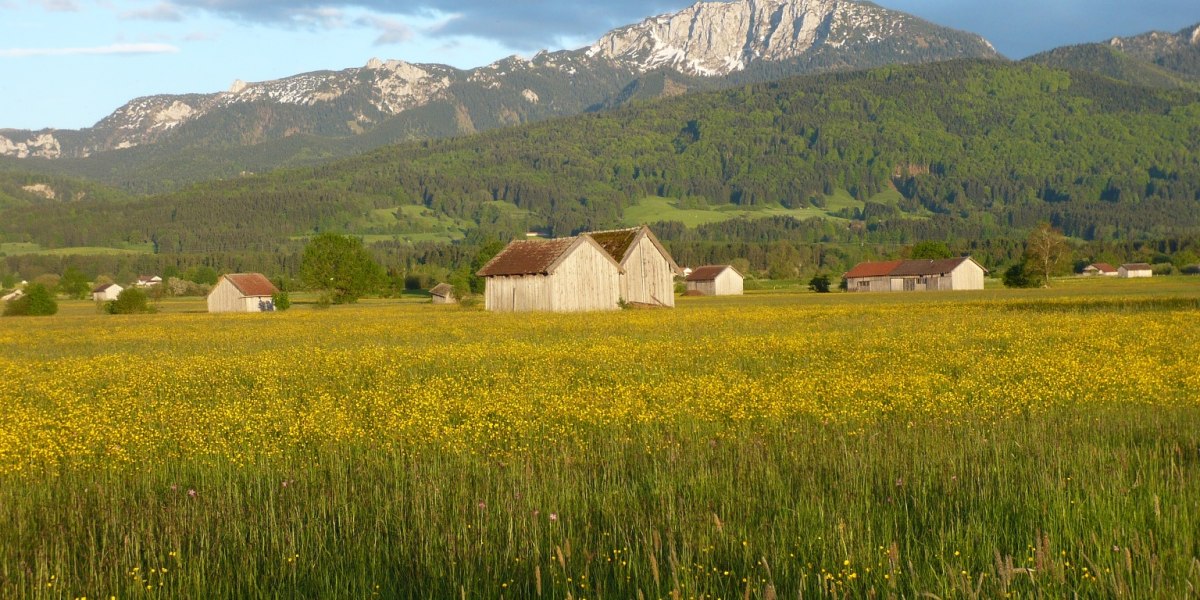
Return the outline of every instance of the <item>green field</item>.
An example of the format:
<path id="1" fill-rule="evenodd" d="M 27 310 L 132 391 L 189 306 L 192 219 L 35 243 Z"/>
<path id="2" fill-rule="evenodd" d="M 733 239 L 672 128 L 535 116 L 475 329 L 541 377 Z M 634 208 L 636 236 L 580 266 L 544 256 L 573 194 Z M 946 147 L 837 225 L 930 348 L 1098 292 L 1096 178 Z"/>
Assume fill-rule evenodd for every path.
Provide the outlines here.
<path id="1" fill-rule="evenodd" d="M 834 195 L 825 196 L 825 208 L 810 207 L 795 209 L 789 209 L 777 204 L 760 207 L 743 207 L 735 205 L 724 205 L 698 209 L 692 208 L 679 208 L 675 199 L 659 197 L 645 197 L 636 205 L 625 208 L 623 218 L 624 225 L 633 226 L 661 221 L 677 221 L 691 227 L 738 218 L 763 218 L 775 216 L 790 216 L 797 219 L 804 219 L 816 217 L 842 220 L 835 213 L 846 208 L 861 209 L 865 204 L 853 198 L 845 190 L 838 190 Z M 894 205 L 900 197 L 899 192 L 890 189 L 870 198 L 874 202 Z"/>
<path id="2" fill-rule="evenodd" d="M 56 317 L 0 319 L 0 563 L 0 598 L 158 597 L 607 598 L 942 598 L 1190 598 L 1200 586 L 1200 332 L 1200 279 L 1169 276 L 1150 280 L 1061 280 L 1052 289 L 896 294 L 761 292 L 734 298 L 678 298 L 678 308 L 572 315 L 501 315 L 407 298 L 320 309 L 303 301 L 289 312 L 259 315 L 205 315 L 203 299 L 163 300 L 154 315 L 103 316 L 88 302 L 65 302 Z"/>
<path id="3" fill-rule="evenodd" d="M 31 254 L 56 255 L 102 255 L 125 254 L 137 254 L 153 252 L 153 244 L 132 244 L 122 248 L 98 247 L 75 247 L 53 248 L 47 249 L 35 243 L 19 242 L 0 243 L 0 254 L 12 255 Z"/>

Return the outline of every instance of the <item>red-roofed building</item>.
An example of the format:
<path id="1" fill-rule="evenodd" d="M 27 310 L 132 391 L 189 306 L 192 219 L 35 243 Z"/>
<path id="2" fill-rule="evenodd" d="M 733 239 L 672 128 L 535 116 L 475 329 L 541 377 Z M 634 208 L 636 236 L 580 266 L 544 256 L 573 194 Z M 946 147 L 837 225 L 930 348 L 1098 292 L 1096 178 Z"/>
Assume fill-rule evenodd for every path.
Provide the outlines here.
<path id="1" fill-rule="evenodd" d="M 208 311 L 212 313 L 223 312 L 267 312 L 275 310 L 272 296 L 279 291 L 264 275 L 257 273 L 236 273 L 221 276 L 207 298 Z"/>
<path id="2" fill-rule="evenodd" d="M 845 274 L 847 290 L 852 292 L 877 291 L 979 290 L 984 288 L 984 275 L 988 271 L 968 256 L 962 258 L 881 261 L 860 263 Z"/>
<path id="3" fill-rule="evenodd" d="M 1084 268 L 1081 275 L 1088 276 L 1107 276 L 1114 277 L 1118 275 L 1118 269 L 1107 263 L 1100 262 L 1091 264 Z"/>

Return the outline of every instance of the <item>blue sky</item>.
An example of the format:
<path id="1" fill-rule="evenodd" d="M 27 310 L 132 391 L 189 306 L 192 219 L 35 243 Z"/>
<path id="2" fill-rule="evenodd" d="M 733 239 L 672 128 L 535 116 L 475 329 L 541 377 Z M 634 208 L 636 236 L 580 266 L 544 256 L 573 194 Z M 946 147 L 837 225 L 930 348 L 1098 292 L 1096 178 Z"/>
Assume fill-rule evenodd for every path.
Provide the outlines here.
<path id="1" fill-rule="evenodd" d="M 444 63 L 464 68 L 480 66 L 511 54 L 585 46 L 610 28 L 688 6 L 690 0 L 611 0 L 606 2 L 567 0 L 416 0 L 0 0 L 0 128 L 88 127 L 134 97 L 162 93 L 208 93 L 227 89 L 234 80 L 263 81 L 309 71 L 363 66 L 370 57 Z M 1061 45 L 1100 40 L 1152 30 L 1176 31 L 1200 21 L 1200 1 L 1188 0 L 878 0 L 881 5 L 985 36 L 1006 56 L 1016 58 Z"/>

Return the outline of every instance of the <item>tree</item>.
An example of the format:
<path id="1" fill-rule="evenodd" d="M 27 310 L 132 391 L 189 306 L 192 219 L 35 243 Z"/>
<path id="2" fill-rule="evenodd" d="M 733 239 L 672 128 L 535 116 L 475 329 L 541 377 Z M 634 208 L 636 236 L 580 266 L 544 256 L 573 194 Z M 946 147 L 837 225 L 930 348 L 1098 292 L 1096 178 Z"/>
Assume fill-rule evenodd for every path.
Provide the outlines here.
<path id="1" fill-rule="evenodd" d="M 940 259 L 951 258 L 954 256 L 945 242 L 929 241 L 922 241 L 914 245 L 911 250 L 910 259 Z"/>
<path id="2" fill-rule="evenodd" d="M 105 304 L 105 311 L 111 314 L 138 314 L 154 312 L 154 309 L 148 305 L 148 296 L 146 292 L 139 288 L 131 286 L 120 292 L 116 300 L 111 301 Z"/>
<path id="3" fill-rule="evenodd" d="M 64 272 L 59 282 L 59 286 L 60 292 L 73 299 L 82 299 L 86 297 L 90 288 L 87 278 L 81 271 L 73 267 L 68 267 Z"/>
<path id="4" fill-rule="evenodd" d="M 831 282 L 829 276 L 826 274 L 819 274 L 810 279 L 809 284 L 809 289 L 819 293 L 826 293 L 830 292 Z"/>
<path id="5" fill-rule="evenodd" d="M 1025 271 L 1030 278 L 1040 280 L 1043 287 L 1049 287 L 1050 276 L 1054 274 L 1059 265 L 1067 261 L 1070 256 L 1070 249 L 1063 234 L 1044 222 L 1031 232 L 1026 242 L 1025 255 L 1026 260 Z"/>
<path id="6" fill-rule="evenodd" d="M 385 272 L 364 247 L 361 239 L 332 233 L 322 233 L 311 239 L 305 247 L 301 264 L 301 279 L 310 288 L 325 291 L 332 302 L 338 304 L 355 302 L 364 295 L 377 289 L 385 279 Z"/>
<path id="7" fill-rule="evenodd" d="M 1028 271 L 1026 263 L 1017 263 L 1008 268 L 1004 273 L 1002 279 L 1004 286 L 1012 288 L 1024 288 L 1037 287 L 1040 282 L 1036 277 L 1031 277 Z"/>
<path id="8" fill-rule="evenodd" d="M 218 274 L 213 268 L 206 266 L 198 266 L 188 270 L 184 278 L 198 284 L 210 285 L 215 285 L 218 278 Z"/>
<path id="9" fill-rule="evenodd" d="M 24 290 L 25 294 L 19 298 L 7 302 L 3 312 L 3 316 L 43 316 L 57 314 L 58 306 L 51 292 L 43 284 L 33 283 Z"/>

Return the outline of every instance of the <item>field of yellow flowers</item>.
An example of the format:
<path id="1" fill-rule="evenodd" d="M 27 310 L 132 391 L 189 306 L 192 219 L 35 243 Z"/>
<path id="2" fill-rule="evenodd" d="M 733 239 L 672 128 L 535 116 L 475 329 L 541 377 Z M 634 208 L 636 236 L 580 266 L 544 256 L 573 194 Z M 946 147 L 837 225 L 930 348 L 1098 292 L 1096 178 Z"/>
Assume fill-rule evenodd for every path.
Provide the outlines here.
<path id="1" fill-rule="evenodd" d="M 0 320 L 0 523 L 0 597 L 542 597 L 559 598 L 856 596 L 1034 597 L 1040 594 L 1145 597 L 1195 594 L 1200 579 L 1200 287 L 1178 283 L 1096 290 L 873 296 L 799 294 L 722 299 L 684 299 L 677 310 L 578 315 L 498 315 L 453 307 L 383 303 L 262 315 L 210 315 L 179 310 L 125 317 L 66 311 L 57 318 Z"/>

